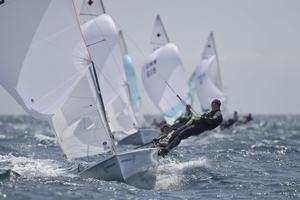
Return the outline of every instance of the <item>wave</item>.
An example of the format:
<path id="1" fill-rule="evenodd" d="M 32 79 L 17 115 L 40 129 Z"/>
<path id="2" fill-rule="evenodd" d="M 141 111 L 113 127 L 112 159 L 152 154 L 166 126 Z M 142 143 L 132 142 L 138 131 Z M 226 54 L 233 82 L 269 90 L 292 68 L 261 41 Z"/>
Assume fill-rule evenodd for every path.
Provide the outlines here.
<path id="1" fill-rule="evenodd" d="M 195 169 L 204 168 L 206 168 L 210 166 L 208 161 L 205 157 L 201 157 L 196 159 L 184 162 L 177 162 L 170 160 L 167 161 L 169 162 L 158 166 L 157 173 L 157 179 L 155 189 L 161 190 L 162 189 L 168 189 L 175 188 L 179 187 L 187 182 L 185 178 L 190 174 L 193 174 Z"/>

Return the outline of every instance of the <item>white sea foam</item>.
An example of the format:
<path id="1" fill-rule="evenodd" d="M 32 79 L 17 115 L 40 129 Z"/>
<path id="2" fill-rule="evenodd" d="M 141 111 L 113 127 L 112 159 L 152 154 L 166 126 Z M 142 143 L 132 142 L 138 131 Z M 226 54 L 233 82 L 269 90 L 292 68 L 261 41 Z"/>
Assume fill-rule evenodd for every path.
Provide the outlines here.
<path id="1" fill-rule="evenodd" d="M 23 176 L 30 177 L 45 177 L 70 176 L 75 176 L 68 172 L 68 169 L 64 168 L 61 164 L 56 161 L 48 159 L 37 159 L 22 157 L 16 157 L 12 155 L 8 155 L 4 156 L 0 156 L 0 163 L 9 163 L 9 168 Z"/>
<path id="2" fill-rule="evenodd" d="M 55 137 L 52 137 L 44 135 L 40 133 L 36 133 L 38 134 L 35 134 L 35 138 L 39 141 L 47 141 L 55 143 L 56 141 Z"/>
<path id="3" fill-rule="evenodd" d="M 157 176 L 156 189 L 167 189 L 174 188 L 180 186 L 181 183 L 184 178 L 186 173 L 191 170 L 200 167 L 209 167 L 209 163 L 207 159 L 204 157 L 200 157 L 202 158 L 195 159 L 185 162 L 178 163 L 173 161 L 158 166 L 157 172 L 158 172 Z"/>

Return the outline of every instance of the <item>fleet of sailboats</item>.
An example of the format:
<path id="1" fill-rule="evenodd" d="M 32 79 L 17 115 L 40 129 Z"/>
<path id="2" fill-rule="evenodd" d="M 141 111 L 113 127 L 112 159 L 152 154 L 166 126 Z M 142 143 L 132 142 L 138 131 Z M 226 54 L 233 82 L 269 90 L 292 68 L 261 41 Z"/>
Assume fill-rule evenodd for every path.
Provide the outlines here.
<path id="1" fill-rule="evenodd" d="M 120 131 L 127 135 L 118 144 L 126 144 L 141 145 L 146 144 L 159 135 L 157 130 L 142 127 L 144 118 L 140 115 L 141 98 L 138 90 L 135 69 L 129 55 L 122 31 L 118 31 L 113 19 L 106 12 L 102 1 L 83 1 L 78 10 L 73 0 L 10 0 L 0 6 L 0 22 L 2 26 L 0 41 L 3 47 L 8 47 L 0 54 L 0 83 L 13 98 L 33 117 L 48 121 L 66 158 L 73 159 L 102 155 L 102 159 L 95 162 L 80 172 L 81 176 L 87 178 L 91 177 L 110 181 L 114 180 L 131 183 L 141 180 L 152 180 L 147 182 L 148 186 L 155 184 L 155 171 L 158 161 L 157 148 L 149 148 L 123 151 L 119 150 L 113 134 Z M 191 102 L 190 89 L 178 49 L 175 44 L 171 43 L 159 15 L 155 19 L 151 43 L 153 51 L 145 60 L 141 75 L 145 91 L 166 120 L 171 123 L 184 112 L 184 105 Z M 213 33 L 210 34 L 202 54 L 201 62 L 196 68 L 191 79 L 203 110 L 208 110 L 212 99 L 216 98 L 227 101 L 221 78 L 218 57 Z M 223 110 L 227 110 L 225 102 Z"/>

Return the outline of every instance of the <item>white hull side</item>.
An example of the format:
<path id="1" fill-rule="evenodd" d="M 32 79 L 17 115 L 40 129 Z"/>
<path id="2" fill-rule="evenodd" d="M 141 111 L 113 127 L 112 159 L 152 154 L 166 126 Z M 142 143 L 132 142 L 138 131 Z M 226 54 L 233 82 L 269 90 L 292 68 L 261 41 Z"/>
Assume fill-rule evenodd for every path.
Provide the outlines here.
<path id="1" fill-rule="evenodd" d="M 158 149 L 150 148 L 142 149 L 131 151 L 126 152 L 114 155 L 110 157 L 103 161 L 99 162 L 96 164 L 81 172 L 80 175 L 84 178 L 94 178 L 109 181 L 118 181 L 125 182 L 136 187 L 149 189 L 154 187 L 156 180 L 155 172 L 157 167 L 158 162 L 158 158 L 157 153 Z"/>

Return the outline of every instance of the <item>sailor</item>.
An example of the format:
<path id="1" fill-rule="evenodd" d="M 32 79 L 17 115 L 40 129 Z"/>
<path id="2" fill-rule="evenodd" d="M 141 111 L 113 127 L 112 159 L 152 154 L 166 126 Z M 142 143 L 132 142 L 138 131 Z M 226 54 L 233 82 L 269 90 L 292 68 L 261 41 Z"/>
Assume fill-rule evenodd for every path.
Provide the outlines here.
<path id="1" fill-rule="evenodd" d="M 224 122 L 220 125 L 221 129 L 229 128 L 234 124 L 239 121 L 238 113 L 239 112 L 235 111 L 234 110 L 233 117 L 228 119 L 229 120 L 223 121 Z"/>
<path id="2" fill-rule="evenodd" d="M 245 124 L 252 120 L 253 120 L 251 113 L 250 113 L 247 115 L 242 117 L 242 118 L 239 122 L 243 124 Z"/>
<path id="3" fill-rule="evenodd" d="M 191 119 L 184 125 L 175 131 L 171 134 L 167 135 L 170 136 L 166 145 L 162 145 L 166 147 L 161 149 L 160 149 L 158 153 L 159 155 L 163 156 L 167 155 L 169 151 L 175 147 L 180 144 L 181 140 L 182 140 L 194 135 L 198 135 L 205 131 L 214 129 L 215 128 L 221 124 L 223 119 L 222 114 L 220 108 L 221 104 L 221 100 L 216 99 L 212 101 L 211 106 L 211 112 L 206 113 L 200 116 L 201 115 L 196 115 Z"/>
<path id="4" fill-rule="evenodd" d="M 185 109 L 185 113 L 184 113 L 176 119 L 174 123 L 171 127 L 172 130 L 176 130 L 177 129 L 183 125 L 185 125 L 193 116 L 192 108 L 190 104 L 186 104 Z"/>

